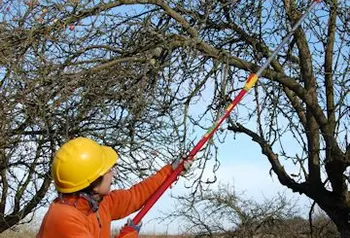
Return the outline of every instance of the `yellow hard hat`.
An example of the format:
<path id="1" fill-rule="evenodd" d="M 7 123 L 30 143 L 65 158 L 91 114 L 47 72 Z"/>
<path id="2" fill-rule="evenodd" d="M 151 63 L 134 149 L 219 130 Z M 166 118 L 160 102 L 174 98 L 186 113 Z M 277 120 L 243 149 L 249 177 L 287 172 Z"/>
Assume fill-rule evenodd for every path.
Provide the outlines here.
<path id="1" fill-rule="evenodd" d="M 99 177 L 102 176 L 112 168 L 118 159 L 117 153 L 110 147 L 100 145 L 96 142 L 88 138 L 79 137 L 71 140 L 62 145 L 62 147 L 56 152 L 52 167 L 52 173 L 56 188 L 60 193 L 70 193 L 75 192 L 87 187 Z"/>

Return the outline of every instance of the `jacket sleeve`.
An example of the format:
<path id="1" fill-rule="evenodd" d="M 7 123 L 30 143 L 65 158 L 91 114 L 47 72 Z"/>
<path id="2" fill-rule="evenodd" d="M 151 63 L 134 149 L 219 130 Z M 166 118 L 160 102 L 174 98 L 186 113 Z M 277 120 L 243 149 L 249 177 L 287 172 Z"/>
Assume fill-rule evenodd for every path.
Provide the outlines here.
<path id="1" fill-rule="evenodd" d="M 166 165 L 160 170 L 155 174 L 149 177 L 143 181 L 133 186 L 129 189 L 125 190 L 114 190 L 108 195 L 104 197 L 104 201 L 107 205 L 111 215 L 112 220 L 123 218 L 140 209 L 148 199 L 158 188 L 169 175 L 173 171 L 170 165 Z"/>

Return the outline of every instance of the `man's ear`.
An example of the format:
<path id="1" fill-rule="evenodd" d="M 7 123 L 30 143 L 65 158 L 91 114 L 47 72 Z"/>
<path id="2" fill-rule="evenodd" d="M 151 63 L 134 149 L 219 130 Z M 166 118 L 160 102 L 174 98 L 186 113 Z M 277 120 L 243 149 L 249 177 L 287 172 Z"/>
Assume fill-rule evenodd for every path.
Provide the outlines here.
<path id="1" fill-rule="evenodd" d="M 99 190 L 100 186 L 101 185 L 97 185 L 92 189 L 93 193 L 94 194 L 98 194 L 100 189 Z"/>
<path id="2" fill-rule="evenodd" d="M 94 194 L 98 194 L 100 192 L 100 188 L 103 180 L 103 176 L 100 176 L 100 177 L 90 184 L 90 191 Z"/>

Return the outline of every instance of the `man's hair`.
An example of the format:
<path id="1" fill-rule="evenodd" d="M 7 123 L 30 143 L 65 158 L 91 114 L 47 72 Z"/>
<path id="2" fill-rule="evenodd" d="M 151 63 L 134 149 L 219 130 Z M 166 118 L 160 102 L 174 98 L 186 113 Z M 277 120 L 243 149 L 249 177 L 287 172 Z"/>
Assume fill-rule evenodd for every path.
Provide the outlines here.
<path id="1" fill-rule="evenodd" d="M 101 184 L 103 179 L 103 176 L 100 176 L 87 187 L 81 190 L 76 192 L 77 193 L 81 193 L 94 194 L 95 192 L 94 193 L 93 189 Z"/>

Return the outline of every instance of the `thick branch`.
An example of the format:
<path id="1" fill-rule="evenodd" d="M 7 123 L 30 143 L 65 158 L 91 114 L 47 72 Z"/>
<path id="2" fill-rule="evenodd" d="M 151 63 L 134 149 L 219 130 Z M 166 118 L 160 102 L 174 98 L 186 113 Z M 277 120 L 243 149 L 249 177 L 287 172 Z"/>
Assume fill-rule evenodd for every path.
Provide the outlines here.
<path id="1" fill-rule="evenodd" d="M 238 123 L 233 123 L 231 122 L 229 127 L 227 128 L 230 130 L 236 132 L 240 132 L 245 134 L 252 138 L 251 139 L 259 144 L 263 154 L 266 155 L 269 161 L 272 166 L 273 171 L 276 173 L 281 184 L 282 184 L 293 190 L 293 192 L 297 192 L 301 194 L 306 192 L 308 189 L 306 184 L 300 184 L 298 183 L 289 176 L 282 165 L 281 165 L 277 154 L 274 153 L 271 147 L 265 139 L 261 137 L 257 134 Z"/>
<path id="2" fill-rule="evenodd" d="M 50 173 L 47 173 L 40 188 L 37 192 L 35 196 L 23 207 L 23 209 L 15 213 L 5 216 L 0 216 L 0 233 L 13 226 L 26 216 L 33 211 L 33 210 L 40 202 L 44 197 L 49 187 L 50 187 L 51 179 Z"/>
<path id="3" fill-rule="evenodd" d="M 320 144 L 319 125 L 318 125 L 314 116 L 308 105 L 307 104 L 306 111 L 306 127 L 305 129 L 307 137 L 308 143 L 308 159 L 309 177 L 312 183 L 321 183 L 320 168 L 320 160 L 319 156 Z M 300 63 L 301 77 L 305 84 L 305 88 L 310 96 L 312 104 L 317 104 L 316 82 L 313 71 L 312 62 L 312 58 L 311 54 L 309 50 L 308 43 L 306 38 L 305 33 L 300 26 L 294 33 L 299 52 Z M 286 0 L 285 5 L 286 11 L 289 19 L 293 25 L 300 19 L 301 13 L 297 10 L 295 5 L 288 0 Z"/>
<path id="4" fill-rule="evenodd" d="M 330 13 L 328 24 L 328 30 L 326 47 L 325 54 L 325 62 L 324 66 L 325 74 L 325 78 L 327 109 L 327 114 L 330 125 L 330 129 L 329 133 L 334 134 L 336 124 L 335 121 L 335 113 L 334 96 L 333 73 L 333 59 L 336 25 L 337 10 L 338 0 L 332 0 L 330 8 L 331 8 Z"/>

